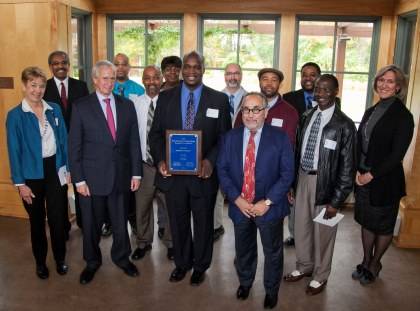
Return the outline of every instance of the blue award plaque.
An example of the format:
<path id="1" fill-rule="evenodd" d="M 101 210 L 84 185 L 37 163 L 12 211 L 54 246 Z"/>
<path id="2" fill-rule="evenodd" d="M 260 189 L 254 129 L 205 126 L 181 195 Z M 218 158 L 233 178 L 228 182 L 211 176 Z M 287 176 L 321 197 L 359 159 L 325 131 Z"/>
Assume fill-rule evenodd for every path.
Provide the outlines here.
<path id="1" fill-rule="evenodd" d="M 186 175 L 198 175 L 201 168 L 201 149 L 202 133 L 201 131 L 173 130 L 166 130 L 166 155 L 168 172 L 171 174 Z"/>

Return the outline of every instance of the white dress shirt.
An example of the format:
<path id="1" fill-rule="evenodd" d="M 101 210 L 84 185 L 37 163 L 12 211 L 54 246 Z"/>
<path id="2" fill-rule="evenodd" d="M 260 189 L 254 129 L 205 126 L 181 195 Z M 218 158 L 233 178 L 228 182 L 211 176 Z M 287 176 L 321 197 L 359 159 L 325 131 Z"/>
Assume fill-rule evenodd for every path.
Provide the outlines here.
<path id="1" fill-rule="evenodd" d="M 61 98 L 61 83 L 63 83 L 65 87 L 66 94 L 66 98 L 68 98 L 68 82 L 69 80 L 67 76 L 63 81 L 62 79 L 62 81 L 58 79 L 54 76 L 53 78 L 57 87 L 58 91 L 58 92 Z"/>
<path id="2" fill-rule="evenodd" d="M 301 154 L 301 162 L 305 152 L 307 143 L 312 125 L 316 118 L 318 114 L 322 112 L 321 119 L 320 127 L 318 132 L 316 144 L 314 153 L 313 170 L 317 170 L 318 166 L 319 152 L 321 138 L 323 129 L 327 123 L 331 120 L 333 113 L 334 113 L 335 105 L 332 105 L 332 106 L 322 111 L 318 107 L 314 113 L 313 114 L 304 134 L 303 145 L 302 143 Z"/>
<path id="3" fill-rule="evenodd" d="M 110 99 L 110 104 L 112 112 L 114 119 L 114 123 L 116 131 L 117 131 L 117 125 L 116 106 L 115 99 L 112 93 L 108 96 L 105 96 L 97 91 L 96 90 L 96 94 L 100 103 L 102 110 L 105 116 L 105 118 L 107 117 L 106 108 L 107 105 L 106 104 L 104 100 L 108 98 Z"/>
<path id="4" fill-rule="evenodd" d="M 147 122 L 149 106 L 151 101 L 153 101 L 153 105 L 156 110 L 156 105 L 158 98 L 158 94 L 154 98 L 150 98 L 146 93 L 140 96 L 139 96 L 134 100 L 134 104 L 136 111 L 138 123 L 140 141 L 143 161 L 145 161 L 147 157 L 146 158 L 147 144 Z"/>
<path id="5" fill-rule="evenodd" d="M 46 117 L 46 109 L 53 110 L 53 109 L 46 101 L 42 100 L 43 108 L 43 117 L 44 119 L 42 123 L 38 118 L 39 128 L 40 132 L 42 147 L 42 157 L 45 158 L 50 157 L 56 154 L 56 143 L 54 133 L 51 125 L 48 121 Z M 31 112 L 35 114 L 32 108 L 26 100 L 27 99 L 22 99 L 22 110 L 25 112 Z"/>

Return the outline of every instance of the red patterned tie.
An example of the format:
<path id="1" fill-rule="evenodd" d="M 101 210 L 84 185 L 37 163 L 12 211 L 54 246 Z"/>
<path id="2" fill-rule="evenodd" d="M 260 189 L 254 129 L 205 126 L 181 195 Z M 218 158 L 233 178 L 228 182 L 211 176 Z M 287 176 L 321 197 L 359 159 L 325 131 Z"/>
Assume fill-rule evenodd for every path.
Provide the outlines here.
<path id="1" fill-rule="evenodd" d="M 247 147 L 245 156 L 244 173 L 244 179 L 241 196 L 250 203 L 252 203 L 255 197 L 255 141 L 254 143 L 255 132 L 251 132 Z"/>
<path id="2" fill-rule="evenodd" d="M 68 103 L 66 92 L 65 86 L 63 82 L 61 82 L 61 95 L 60 93 L 61 101 L 62 105 L 65 110 L 67 109 Z"/>
<path id="3" fill-rule="evenodd" d="M 110 102 L 110 98 L 103 99 L 106 104 L 106 117 L 108 126 L 114 141 L 115 143 L 116 137 L 116 132 L 114 118 L 111 107 Z"/>

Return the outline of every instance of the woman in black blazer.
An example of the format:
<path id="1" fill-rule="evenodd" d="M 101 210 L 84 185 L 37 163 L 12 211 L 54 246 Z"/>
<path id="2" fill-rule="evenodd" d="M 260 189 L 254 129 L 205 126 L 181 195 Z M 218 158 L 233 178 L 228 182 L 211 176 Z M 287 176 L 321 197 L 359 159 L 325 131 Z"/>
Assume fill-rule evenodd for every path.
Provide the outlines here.
<path id="1" fill-rule="evenodd" d="M 355 220 L 362 226 L 361 231 L 364 255 L 362 263 L 358 265 L 351 278 L 359 280 L 362 285 L 372 283 L 378 275 L 382 267 L 380 260 L 391 243 L 398 212 L 400 199 L 405 195 L 405 180 L 402 162 L 412 138 L 414 126 L 413 117 L 402 101 L 407 91 L 407 81 L 402 71 L 394 65 L 389 65 L 379 70 L 374 81 L 374 89 L 380 99 L 378 103 L 366 111 L 358 130 L 357 156 L 358 170 L 356 175 L 355 202 Z"/>

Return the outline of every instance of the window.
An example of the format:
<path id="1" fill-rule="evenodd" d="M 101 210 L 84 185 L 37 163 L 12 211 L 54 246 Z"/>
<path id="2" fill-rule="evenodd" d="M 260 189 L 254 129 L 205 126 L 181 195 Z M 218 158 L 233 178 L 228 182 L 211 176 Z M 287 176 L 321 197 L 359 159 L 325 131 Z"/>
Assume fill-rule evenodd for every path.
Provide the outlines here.
<path id="1" fill-rule="evenodd" d="M 298 19 L 298 36 L 296 45 L 295 66 L 295 89 L 300 89 L 300 69 L 303 64 L 310 61 L 315 62 L 321 67 L 322 73 L 330 73 L 336 76 L 340 85 L 339 95 L 341 102 L 341 109 L 358 124 L 360 122 L 366 107 L 370 105 L 372 97 L 371 82 L 375 72 L 376 57 L 377 23 L 374 19 L 361 20 L 356 18 L 339 20 L 318 19 L 302 17 Z"/>
<path id="2" fill-rule="evenodd" d="M 90 13 L 72 8 L 71 29 L 72 36 L 71 41 L 71 49 L 70 54 L 72 77 L 91 83 L 90 72 L 92 64 L 91 26 L 92 28 Z"/>
<path id="3" fill-rule="evenodd" d="M 413 44 L 415 37 L 416 20 L 417 18 L 416 11 L 399 16 L 398 18 L 395 53 L 394 56 L 394 63 L 401 67 L 407 78 L 409 80 L 411 62 L 412 56 Z"/>
<path id="4" fill-rule="evenodd" d="M 124 53 L 129 57 L 131 66 L 130 74 L 130 78 L 141 84 L 142 68 L 149 65 L 155 65 L 159 66 L 163 57 L 171 55 L 181 56 L 181 17 L 154 17 L 154 18 L 138 16 L 109 16 L 108 21 L 108 40 L 110 48 L 108 50 L 108 57 L 111 61 L 116 53 Z"/>
<path id="5" fill-rule="evenodd" d="M 206 84 L 218 90 L 222 90 L 225 86 L 224 77 L 224 68 L 229 63 L 237 63 L 241 65 L 243 72 L 242 86 L 248 91 L 259 90 L 259 85 L 257 75 L 258 70 L 264 67 L 278 67 L 279 33 L 279 17 L 273 16 L 238 16 L 222 15 L 208 16 L 204 15 L 201 20 L 200 39 L 200 50 L 204 55 L 206 63 L 206 72 L 204 79 Z"/>

